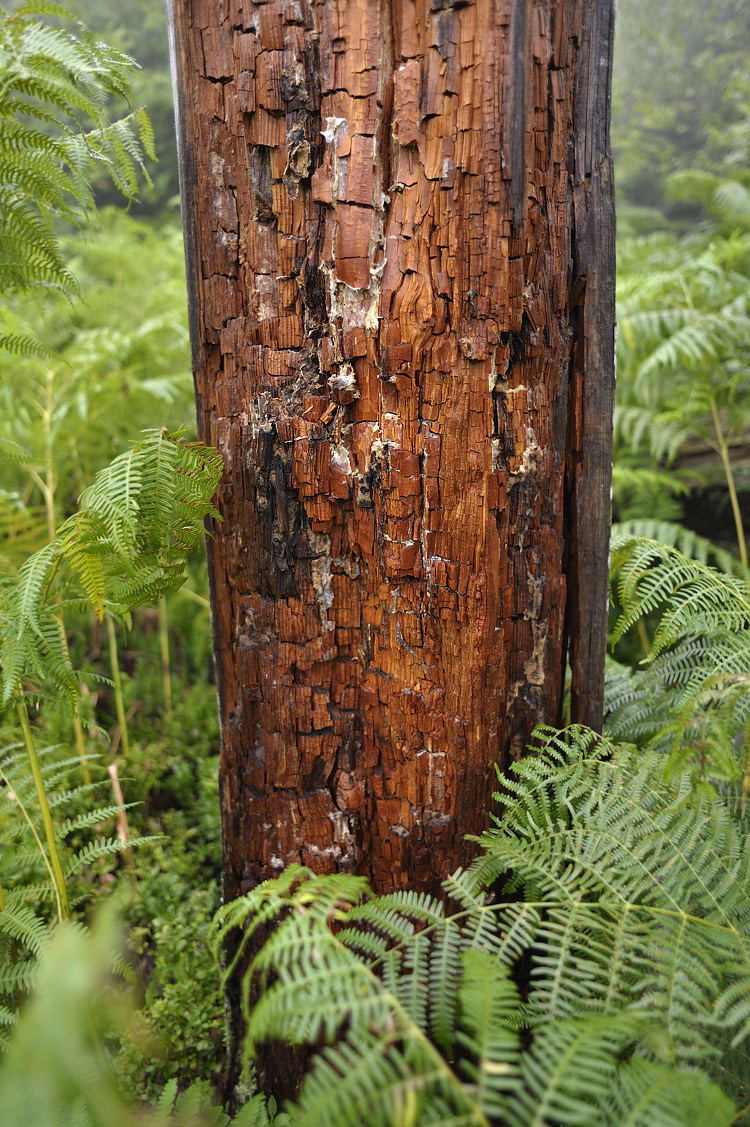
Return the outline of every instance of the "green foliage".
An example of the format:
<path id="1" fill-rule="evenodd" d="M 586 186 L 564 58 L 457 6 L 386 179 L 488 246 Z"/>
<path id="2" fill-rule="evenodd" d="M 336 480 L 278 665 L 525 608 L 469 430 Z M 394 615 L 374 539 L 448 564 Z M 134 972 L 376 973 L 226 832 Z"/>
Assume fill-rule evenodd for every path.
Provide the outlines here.
<path id="1" fill-rule="evenodd" d="M 201 541 L 204 517 L 213 511 L 210 501 L 221 473 L 221 456 L 199 444 L 188 444 L 161 432 L 151 432 L 142 442 L 113 461 L 80 497 L 81 509 L 63 524 L 56 539 L 29 558 L 20 568 L 16 579 L 4 582 L 0 604 L 0 659 L 3 703 L 9 703 L 24 675 L 55 688 L 74 705 L 79 685 L 60 631 L 58 616 L 67 603 L 90 602 L 101 620 L 105 612 L 128 618 L 132 608 L 180 587 L 185 577 L 185 557 Z"/>
<path id="2" fill-rule="evenodd" d="M 747 441 L 746 422 L 750 408 L 748 374 L 750 370 L 750 234 L 747 186 L 738 179 L 687 172 L 672 180 L 672 190 L 705 206 L 713 215 L 713 226 L 680 240 L 667 233 L 621 239 L 618 251 L 618 395 L 615 419 L 615 510 L 619 519 L 648 518 L 673 521 L 681 518 L 679 496 L 697 487 L 719 483 L 729 494 L 740 553 L 746 553 L 738 494 L 748 487 L 747 473 L 733 455 Z"/>
<path id="3" fill-rule="evenodd" d="M 71 584 L 81 589 L 101 620 L 105 613 L 128 617 L 133 608 L 183 584 L 185 557 L 198 543 L 221 470 L 221 457 L 199 444 L 187 444 L 163 432 L 152 432 L 137 446 L 102 471 L 81 498 L 81 508 L 62 527 L 57 538 L 22 564 L 16 579 L 5 582 L 0 603 L 0 673 L 4 705 L 25 692 L 27 678 L 36 680 L 36 693 L 50 685 L 63 693 L 74 707 L 78 693 L 78 682 L 58 616 L 74 595 Z M 64 870 L 60 859 L 61 843 L 71 834 L 106 821 L 124 809 L 120 803 L 55 824 L 51 820 L 49 792 L 75 760 L 68 759 L 41 767 L 24 705 L 18 706 L 32 775 L 19 777 L 12 769 L 20 757 L 14 754 L 0 771 L 6 798 L 16 804 L 36 842 L 39 858 L 48 869 L 60 916 L 68 914 L 67 882 L 83 867 L 123 850 L 121 835 L 89 841 L 71 855 Z M 14 913 L 33 894 L 46 891 L 25 872 L 27 856 L 8 849 L 7 842 L 3 862 L 22 871 L 1 874 L 8 891 L 2 894 L 0 928 L 4 959 L 0 967 L 0 995 L 19 991 L 17 940 L 25 939 L 27 952 L 38 957 L 36 919 Z M 39 805 L 48 842 L 45 850 L 28 813 L 33 793 Z M 59 798 L 57 806 L 80 793 L 80 788 Z M 2 1014 L 7 1022 L 12 1011 L 6 1004 Z M 53 592 L 54 580 L 63 583 Z"/>
<path id="4" fill-rule="evenodd" d="M 208 1084 L 199 1082 L 179 1094 L 176 1082 L 166 1085 L 157 1103 L 151 1108 L 132 1108 L 120 1093 L 110 1063 L 109 1047 L 119 1042 L 133 1019 L 133 993 L 118 987 L 110 975 L 111 952 L 122 940 L 109 912 L 89 934 L 69 923 L 59 927 L 45 949 L 38 976 L 38 988 L 23 1013 L 7 1053 L 0 1060 L 0 1103 L 4 1127 L 147 1127 L 228 1127 L 264 1127 L 268 1122 L 264 1109 L 257 1100 L 232 1120 L 216 1105 Z"/>
<path id="5" fill-rule="evenodd" d="M 194 426 L 185 305 L 183 251 L 178 230 L 170 224 L 155 232 L 126 214 L 112 209 L 98 215 L 96 227 L 82 235 L 61 240 L 69 261 L 87 294 L 86 301 L 72 304 L 50 291 L 17 296 L 6 305 L 6 324 L 21 334 L 30 323 L 51 357 L 43 361 L 37 356 L 21 357 L 8 364 L 0 385 L 0 433 L 3 461 L 3 494 L 7 520 L 3 523 L 0 507 L 0 549 L 12 566 L 53 535 L 50 530 L 75 511 L 78 496 L 100 469 L 126 448 L 136 432 L 152 425 L 156 414 L 173 432 L 183 425 Z M 21 520 L 28 526 L 31 545 L 17 543 Z M 19 447 L 23 456 L 7 460 Z"/>
<path id="6" fill-rule="evenodd" d="M 747 61 L 750 39 L 744 0 L 661 0 L 657 12 L 646 0 L 627 0 L 618 4 L 613 93 L 613 137 L 618 187 L 626 199 L 642 206 L 661 207 L 664 201 L 664 179 L 676 169 L 712 168 L 724 159 L 728 148 L 736 163 L 747 165 L 748 92 Z"/>
<path id="7" fill-rule="evenodd" d="M 138 103 L 146 105 L 153 124 L 159 161 L 157 168 L 151 172 L 153 183 L 144 188 L 134 206 L 139 213 L 157 212 L 172 204 L 179 191 L 172 88 L 168 52 L 167 30 L 163 4 L 156 0 L 129 0 L 128 5 L 115 7 L 107 0 L 73 0 L 68 6 L 89 27 L 109 43 L 138 60 L 139 68 L 132 81 Z M 114 194 L 111 190 L 105 198 L 114 203 Z"/>
<path id="8" fill-rule="evenodd" d="M 40 960 L 44 955 L 50 938 L 48 905 L 54 894 L 54 883 L 45 850 L 34 824 L 36 792 L 33 776 L 29 773 L 24 749 L 12 746 L 0 752 L 0 829 L 3 845 L 0 858 L 0 1047 L 5 1044 L 12 1025 L 17 1020 L 18 1004 L 35 983 Z M 131 838 L 127 845 L 117 837 L 107 836 L 104 830 L 124 807 L 108 803 L 91 810 L 87 805 L 93 791 L 102 789 L 102 784 L 67 785 L 70 767 L 79 760 L 64 756 L 56 746 L 39 749 L 40 768 L 49 804 L 55 815 L 55 837 L 63 862 L 66 881 L 73 887 L 73 899 L 87 886 L 77 877 L 84 869 L 88 880 L 101 860 L 154 840 L 149 836 Z"/>
<path id="9" fill-rule="evenodd" d="M 666 521 L 640 518 L 619 522 L 613 525 L 611 532 L 611 548 L 617 552 L 624 543 L 638 539 L 656 541 L 662 548 L 674 548 L 679 555 L 701 564 L 709 564 L 728 575 L 743 578 L 744 572 L 738 559 L 734 554 L 679 524 Z M 617 575 L 616 567 L 612 574 Z M 654 471 L 656 479 L 659 475 Z"/>
<path id="10" fill-rule="evenodd" d="M 744 778 L 750 787 L 750 768 L 747 755 L 737 755 L 743 743 L 750 704 L 749 652 L 750 596 L 737 562 L 691 534 L 675 533 L 670 539 L 679 541 L 680 548 L 632 534 L 627 526 L 613 535 L 613 563 L 621 611 L 613 633 L 614 641 L 645 616 L 658 612 L 659 618 L 643 669 L 611 668 L 606 690 L 607 729 L 615 738 L 632 740 L 657 747 L 668 753 L 668 770 L 683 770 L 690 764 L 697 772 L 728 781 Z M 727 570 L 721 571 L 706 562 L 711 556 Z"/>
<path id="11" fill-rule="evenodd" d="M 691 434 L 710 436 L 711 422 L 710 397 L 720 397 L 720 407 L 729 414 L 729 428 L 740 426 L 746 388 L 746 357 L 750 327 L 747 306 L 747 288 L 750 275 L 750 237 L 746 234 L 722 239 L 678 244 L 665 235 L 641 240 L 624 249 L 620 289 L 618 357 L 626 387 L 618 407 L 617 430 L 622 443 L 636 450 L 645 445 L 655 459 L 671 462 Z"/>
<path id="12" fill-rule="evenodd" d="M 61 5 L 31 1 L 0 21 L 0 291 L 6 291 L 43 284 L 57 286 L 69 294 L 77 292 L 76 280 L 65 262 L 53 224 L 57 217 L 77 224 L 93 204 L 92 179 L 104 172 L 127 198 L 135 196 L 139 173 L 146 175 L 141 151 L 153 156 L 153 132 L 143 109 L 135 109 L 128 117 L 112 122 L 107 116 L 107 101 L 114 95 L 132 103 L 130 79 L 134 65 L 131 59 L 96 40 L 82 25 L 76 35 L 66 27 L 43 22 L 38 16 L 51 16 L 65 24 L 71 18 Z M 32 339 L 12 335 L 8 342 L 15 350 L 34 348 Z"/>
<path id="13" fill-rule="evenodd" d="M 623 613 L 614 630 L 613 643 L 645 613 L 667 605 L 651 644 L 654 658 L 667 647 L 698 630 L 709 633 L 719 631 L 731 633 L 740 632 L 748 626 L 750 618 L 750 600 L 743 582 L 734 576 L 717 571 L 701 559 L 690 559 L 677 549 L 656 541 L 625 536 L 613 538 L 613 567 L 618 575 L 618 592 Z"/>
<path id="14" fill-rule="evenodd" d="M 147 685 L 151 698 L 151 711 L 144 724 L 133 725 L 136 740 L 126 767 L 128 796 L 140 803 L 134 819 L 141 832 L 162 832 L 180 848 L 166 848 L 160 863 L 178 884 L 180 891 L 160 889 L 153 856 L 141 877 L 141 897 L 148 915 L 158 916 L 159 900 L 186 897 L 195 887 L 208 888 L 221 877 L 221 846 L 218 823 L 219 731 L 214 687 L 203 683 L 183 688 L 181 683 L 173 716 L 163 722 L 160 737 L 154 738 L 154 716 L 158 716 L 161 705 L 153 675 L 148 669 L 148 650 L 144 645 L 136 678 L 129 689 L 133 699 L 147 702 L 149 697 L 140 695 L 140 685 Z M 152 887 L 158 890 L 153 905 L 150 901 Z M 197 680 L 205 666 L 189 675 Z"/>
<path id="15" fill-rule="evenodd" d="M 692 796 L 685 776 L 664 781 L 661 756 L 606 742 L 583 728 L 562 733 L 539 731 L 531 754 L 501 779 L 502 819 L 480 839 L 482 854 L 470 869 L 444 882 L 447 904 L 414 891 L 371 898 L 363 879 L 341 875 L 317 877 L 296 865 L 219 912 L 220 934 L 243 925 L 243 946 L 273 920 L 274 928 L 249 965 L 243 995 L 259 999 L 246 1012 L 249 1051 L 266 1038 L 325 1048 L 315 1056 L 297 1105 L 286 1108 L 290 1123 L 345 1125 L 456 1123 L 558 1124 L 563 1123 L 716 1124 L 733 1122 L 733 1103 L 700 1068 L 707 1070 L 733 1095 L 743 1078 L 730 1076 L 731 1040 L 745 1037 L 750 965 L 750 897 L 747 890 L 750 849 L 725 804 L 713 796 Z M 514 980 L 520 975 L 526 987 L 522 996 Z"/>
<path id="16" fill-rule="evenodd" d="M 218 901 L 217 890 L 184 885 L 177 896 L 176 882 L 161 880 L 162 896 L 151 928 L 130 931 L 129 948 L 136 949 L 139 963 L 150 968 L 143 1007 L 139 1012 L 117 1062 L 118 1071 L 125 1090 L 140 1099 L 155 1098 L 169 1079 L 177 1080 L 183 1087 L 220 1070 L 223 1052 L 223 1001 L 220 989 L 217 962 L 208 941 L 211 923 Z"/>

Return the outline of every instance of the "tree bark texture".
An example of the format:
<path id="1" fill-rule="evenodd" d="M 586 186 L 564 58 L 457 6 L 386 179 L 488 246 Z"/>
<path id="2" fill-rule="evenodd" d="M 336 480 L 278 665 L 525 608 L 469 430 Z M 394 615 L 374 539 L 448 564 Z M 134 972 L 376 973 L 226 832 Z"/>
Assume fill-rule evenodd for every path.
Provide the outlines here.
<path id="1" fill-rule="evenodd" d="M 572 718 L 600 724 L 606 621 L 613 364 L 613 204 L 608 132 L 612 13 L 610 0 L 168 0 L 177 95 L 196 394 L 201 438 L 223 451 L 226 467 L 209 557 L 222 735 L 221 795 L 227 896 L 236 895 L 295 860 L 319 870 L 364 871 L 379 891 L 408 886 L 431 889 L 472 854 L 466 836 L 486 828 L 495 767 L 521 755 L 533 725 L 560 716 L 566 651 L 572 665 Z"/>

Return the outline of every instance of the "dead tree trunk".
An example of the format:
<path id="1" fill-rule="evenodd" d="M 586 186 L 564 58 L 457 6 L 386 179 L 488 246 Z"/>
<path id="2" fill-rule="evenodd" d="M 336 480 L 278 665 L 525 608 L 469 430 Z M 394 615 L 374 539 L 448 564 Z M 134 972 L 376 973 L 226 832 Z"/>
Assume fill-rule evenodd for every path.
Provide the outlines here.
<path id="1" fill-rule="evenodd" d="M 177 92 L 195 382 L 201 437 L 222 450 L 227 464 L 209 556 L 223 746 L 221 794 L 227 896 L 233 896 L 295 860 L 317 869 L 362 870 L 380 891 L 409 885 L 431 888 L 472 853 L 464 838 L 485 828 L 496 764 L 521 755 L 533 724 L 560 717 L 566 651 L 572 664 L 572 718 L 600 724 L 606 620 L 613 363 L 613 198 L 608 133 L 612 9 L 604 0 L 168 0 Z"/>

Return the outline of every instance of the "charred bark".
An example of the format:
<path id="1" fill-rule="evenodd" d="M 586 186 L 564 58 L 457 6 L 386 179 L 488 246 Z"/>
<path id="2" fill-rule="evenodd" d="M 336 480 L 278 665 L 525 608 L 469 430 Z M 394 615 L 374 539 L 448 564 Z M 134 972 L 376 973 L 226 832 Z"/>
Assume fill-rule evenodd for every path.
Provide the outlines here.
<path id="1" fill-rule="evenodd" d="M 168 0 L 178 109 L 194 367 L 201 438 L 222 450 L 227 464 L 209 556 L 222 735 L 221 796 L 227 897 L 235 896 L 294 860 L 320 870 L 364 871 L 379 890 L 415 886 L 432 889 L 473 851 L 465 836 L 485 828 L 496 764 L 521 755 L 534 723 L 559 719 L 567 649 L 572 660 L 572 719 L 600 724 L 606 621 L 613 364 L 613 201 L 608 131 L 612 0 Z"/>

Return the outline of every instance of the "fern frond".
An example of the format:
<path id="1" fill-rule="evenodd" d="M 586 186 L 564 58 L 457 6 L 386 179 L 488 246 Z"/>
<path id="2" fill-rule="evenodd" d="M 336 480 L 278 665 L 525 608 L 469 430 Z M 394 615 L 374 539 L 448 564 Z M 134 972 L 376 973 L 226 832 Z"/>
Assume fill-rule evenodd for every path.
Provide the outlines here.
<path id="1" fill-rule="evenodd" d="M 77 293 L 76 282 L 64 261 L 52 221 L 57 217 L 75 224 L 93 205 L 92 180 L 104 171 L 128 198 L 134 198 L 140 174 L 148 181 L 142 153 L 153 156 L 153 133 L 144 111 L 139 108 L 121 121 L 109 121 L 106 101 L 114 95 L 133 103 L 130 79 L 134 65 L 128 57 L 95 40 L 80 24 L 75 35 L 66 25 L 73 17 L 56 4 L 26 4 L 0 20 L 0 54 L 2 58 L 2 82 L 0 86 L 0 291 L 43 284 L 57 286 L 70 295 Z M 43 21 L 48 15 L 64 23 L 55 27 Z"/>
<path id="2" fill-rule="evenodd" d="M 654 656 L 685 634 L 695 632 L 697 623 L 700 630 L 743 630 L 750 624 L 750 600 L 745 586 L 739 579 L 719 572 L 699 560 L 690 560 L 675 549 L 652 540 L 615 537 L 612 542 L 613 568 L 619 575 L 618 592 L 623 611 L 613 633 L 613 643 L 642 616 L 666 605 L 667 611 L 662 616 L 652 643 Z"/>
<path id="3" fill-rule="evenodd" d="M 0 458 L 4 461 L 25 461 L 29 458 L 27 453 L 20 444 L 6 437 L 0 437 Z"/>
<path id="4" fill-rule="evenodd" d="M 607 1111 L 606 1122 L 615 1127 L 670 1127 L 674 1124 L 690 1124 L 696 1127 L 727 1127 L 736 1122 L 734 1105 L 718 1086 L 702 1073 L 667 1068 L 653 1061 L 636 1056 L 620 1068 Z"/>
<path id="5" fill-rule="evenodd" d="M 517 1020 L 520 1000 L 516 986 L 509 978 L 508 969 L 494 956 L 478 950 L 469 950 L 463 953 L 463 973 L 460 984 L 461 1027 L 456 1034 L 456 1043 L 465 1053 L 463 1067 L 473 1085 L 478 1106 L 490 1118 L 504 1118 L 508 1108 L 508 1093 L 518 1096 L 522 1080 L 520 1070 L 520 1040 L 514 1024 Z M 450 1043 L 445 1047 L 450 1051 Z"/>
<path id="6" fill-rule="evenodd" d="M 637 1039 L 642 1023 L 635 1015 L 621 1013 L 614 1016 L 560 1021 L 548 1026 L 535 1038 L 531 1051 L 524 1054 L 521 1067 L 521 1081 L 508 1120 L 510 1127 L 541 1127 L 553 1123 L 577 1123 L 593 1125 L 596 1121 L 596 1109 L 606 1102 L 617 1075 L 617 1061 Z"/>
<path id="7" fill-rule="evenodd" d="M 297 1103 L 286 1107 L 289 1125 L 326 1123 L 326 1127 L 392 1127 L 392 1123 L 489 1125 L 494 1122 L 524 1127 L 563 1123 L 641 1124 L 690 1127 L 693 1111 L 727 1124 L 731 1102 L 704 1075 L 688 1082 L 689 1073 L 647 1059 L 661 1040 L 648 1009 L 659 991 L 653 989 L 642 1006 L 637 990 L 670 943 L 670 935 L 656 934 L 663 921 L 657 910 L 651 928 L 608 905 L 609 917 L 631 944 L 621 955 L 624 987 L 613 991 L 605 1006 L 606 991 L 580 968 L 580 954 L 601 906 L 596 901 L 598 886 L 580 864 L 560 858 L 553 887 L 547 895 L 537 879 L 530 886 L 537 903 L 491 904 L 481 890 L 480 864 L 446 882 L 457 894 L 454 907 L 409 895 L 362 900 L 362 881 L 342 874 L 320 878 L 296 867 L 220 911 L 221 928 L 247 926 L 252 934 L 275 919 L 275 927 L 250 964 L 244 988 L 256 1001 L 246 1012 L 251 1046 L 268 1037 L 289 1043 L 327 1044 L 314 1058 Z M 610 748 L 597 746 L 595 734 L 580 730 L 548 741 L 550 750 L 535 778 L 509 780 L 517 788 L 516 829 L 522 826 L 523 854 L 533 852 L 568 808 L 574 814 L 592 793 L 586 766 L 608 769 Z M 435 1030 L 427 997 L 434 987 L 428 971 L 433 949 L 441 947 L 448 927 L 456 935 L 441 971 L 456 985 L 458 1005 L 448 1020 L 441 1055 L 434 1049 Z M 553 950 L 555 928 L 535 927 L 538 919 L 559 911 L 561 902 L 589 910 L 568 965 Z M 554 1018 L 539 1005 L 538 977 L 577 977 L 574 1012 Z M 502 923 L 508 908 L 532 909 L 531 949 L 503 946 Z M 533 961 L 531 1005 L 522 1005 L 510 974 L 519 950 Z M 598 878 L 604 886 L 633 884 L 632 864 L 623 872 L 612 857 Z M 663 1096 L 684 1084 L 693 1099 L 673 1106 Z M 483 873 L 495 878 L 501 861 L 493 855 Z M 600 950 L 593 963 L 604 961 L 604 924 L 599 919 Z M 603 814 L 612 795 L 603 793 L 594 805 Z M 585 747 L 588 763 L 577 772 L 574 762 Z M 512 874 L 505 889 L 519 889 L 518 877 Z M 527 1045 L 522 1048 L 518 1030 L 525 1024 Z M 601 838 L 601 823 L 590 830 Z M 536 821 L 547 805 L 547 818 Z M 622 786 L 632 790 L 631 777 Z"/>
<path id="8" fill-rule="evenodd" d="M 219 454 L 199 444 L 186 444 L 178 437 L 155 431 L 100 473 L 81 497 L 81 510 L 63 524 L 56 540 L 34 554 L 20 567 L 17 578 L 0 584 L 0 670 L 4 704 L 16 693 L 25 675 L 57 690 L 72 708 L 78 695 L 78 681 L 62 638 L 58 615 L 71 601 L 49 595 L 54 580 L 78 582 L 100 619 L 109 611 L 126 617 L 133 608 L 179 588 L 185 577 L 185 555 L 201 541 L 204 518 L 214 513 L 211 501 L 224 463 Z"/>
<path id="9" fill-rule="evenodd" d="M 61 840 L 73 833 L 82 829 L 98 825 L 112 818 L 116 817 L 118 813 L 133 807 L 136 803 L 128 803 L 121 805 L 113 805 L 92 810 L 65 820 L 62 824 L 57 825 L 55 830 L 57 838 Z"/>
<path id="10" fill-rule="evenodd" d="M 41 952 L 48 935 L 48 925 L 33 912 L 27 905 L 22 903 L 17 905 L 7 904 L 0 912 L 0 935 L 7 936 L 21 943 L 25 949 L 38 956 Z"/>
<path id="11" fill-rule="evenodd" d="M 750 713 L 750 630 L 750 604 L 741 568 L 735 560 L 712 550 L 706 542 L 663 528 L 666 537 L 694 555 L 690 560 L 676 547 L 630 536 L 631 527 L 615 530 L 613 564 L 620 567 L 618 589 L 623 610 L 612 635 L 616 640 L 645 613 L 663 612 L 643 671 L 619 670 L 606 687 L 607 732 L 620 739 L 632 739 L 667 752 L 666 773 L 681 772 L 692 765 L 701 777 L 730 781 L 742 772 L 737 748 Z M 705 561 L 712 557 L 725 568 L 720 572 Z"/>
<path id="12" fill-rule="evenodd" d="M 65 870 L 66 880 L 86 866 L 104 857 L 113 855 L 126 850 L 135 848 L 161 839 L 161 835 L 143 835 L 124 842 L 117 837 L 104 838 L 89 844 L 73 855 Z"/>
<path id="13" fill-rule="evenodd" d="M 502 821 L 480 839 L 485 852 L 468 873 L 478 887 L 485 887 L 509 873 L 508 889 L 524 888 L 524 900 L 546 911 L 532 948 L 535 960 L 528 1006 L 534 1022 L 639 1004 L 662 1016 L 678 1058 L 690 1061 L 694 1053 L 708 1055 L 717 999 L 731 983 L 749 982 L 750 956 L 750 849 L 719 802 L 700 795 L 692 799 L 683 779 L 664 780 L 663 761 L 657 754 L 616 747 L 604 740 L 592 747 L 592 734 L 573 728 L 566 737 L 538 732 L 533 756 L 514 766 L 504 784 Z"/>
<path id="14" fill-rule="evenodd" d="M 730 552 L 718 546 L 711 541 L 675 522 L 656 520 L 633 519 L 617 523 L 612 526 L 613 545 L 617 548 L 632 540 L 639 539 L 655 541 L 663 545 L 674 548 L 682 555 L 697 562 L 712 565 L 727 574 L 743 578 L 742 566 L 738 558 Z"/>

